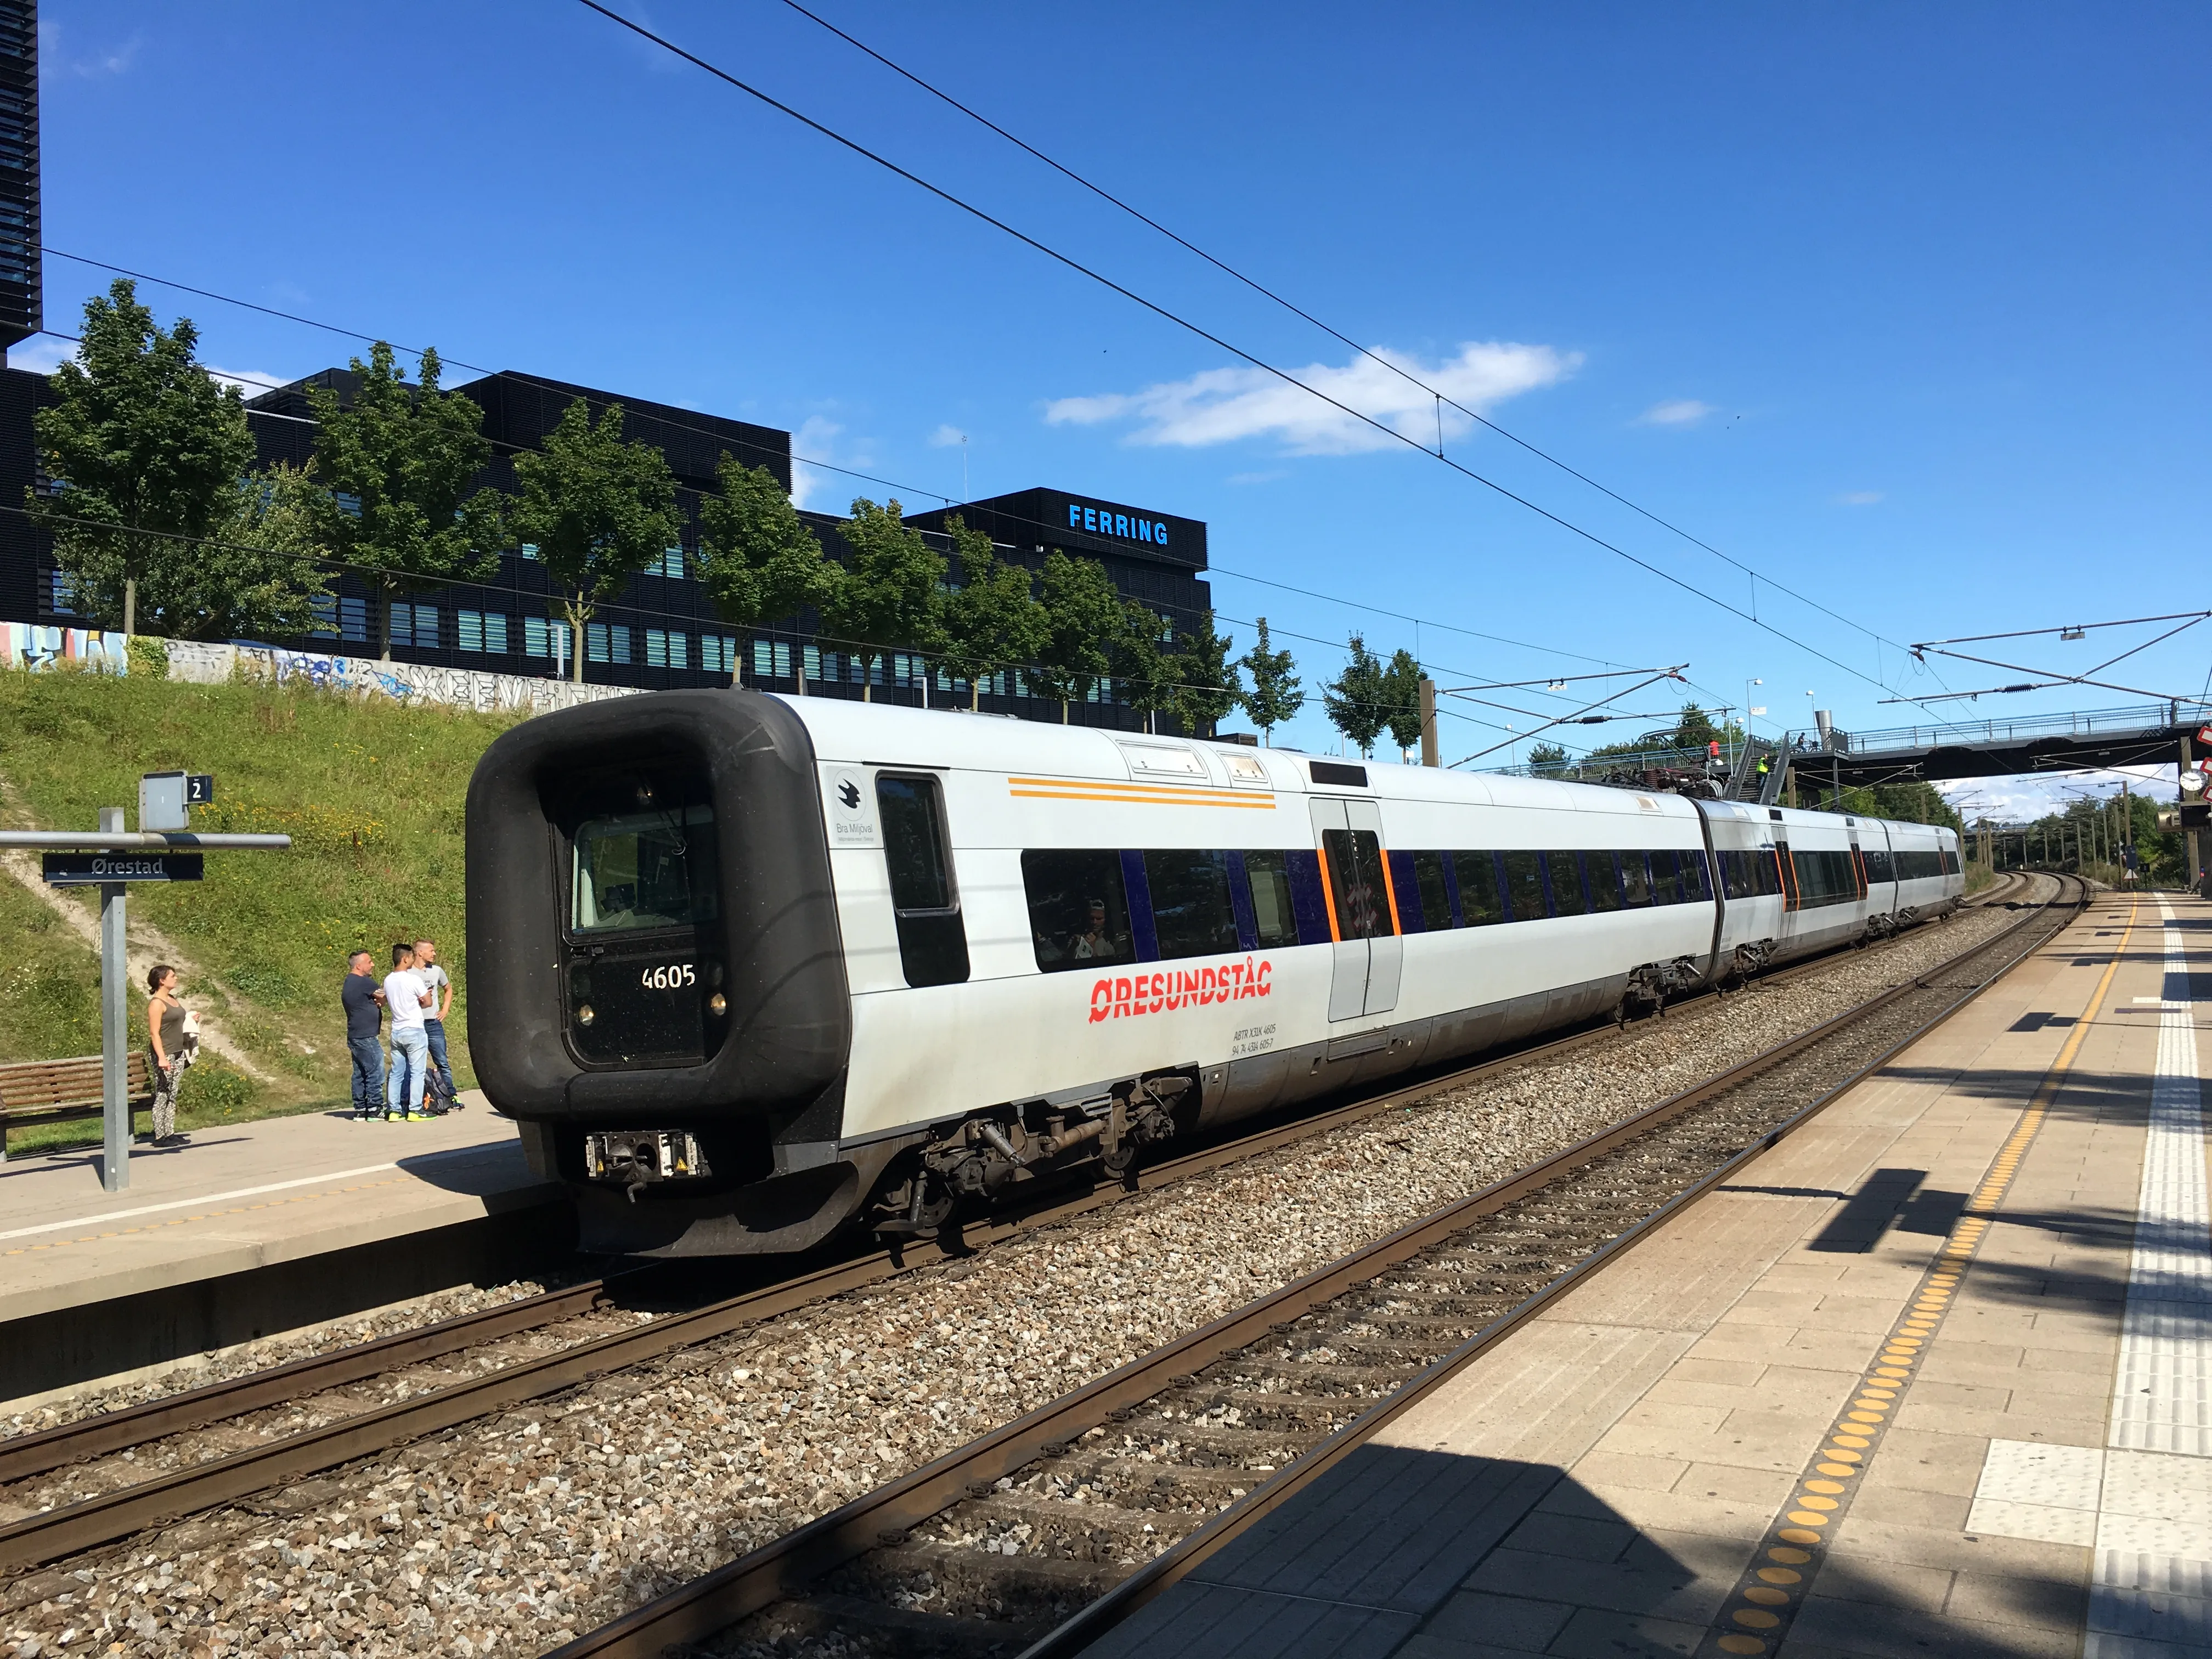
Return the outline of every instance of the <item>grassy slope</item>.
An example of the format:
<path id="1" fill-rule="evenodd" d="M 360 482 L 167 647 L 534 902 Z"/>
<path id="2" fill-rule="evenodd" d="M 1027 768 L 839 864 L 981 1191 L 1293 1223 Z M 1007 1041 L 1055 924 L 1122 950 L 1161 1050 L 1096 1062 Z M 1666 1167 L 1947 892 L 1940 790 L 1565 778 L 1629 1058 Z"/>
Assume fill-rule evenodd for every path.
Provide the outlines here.
<path id="1" fill-rule="evenodd" d="M 468 778 L 486 744 L 516 718 L 365 702 L 306 687 L 208 686 L 64 672 L 0 672 L 0 786 L 16 825 L 90 830 L 101 805 L 126 805 L 133 828 L 140 773 L 185 768 L 216 775 L 217 803 L 193 812 L 195 829 L 287 831 L 295 839 L 291 852 L 210 854 L 204 884 L 131 889 L 132 919 L 160 928 L 200 970 L 186 1000 L 223 1014 L 251 1055 L 280 1080 L 272 1086 L 207 1079 L 209 1086 L 276 1111 L 343 1098 L 349 1074 L 337 995 L 347 952 L 358 943 L 384 953 L 393 939 L 428 933 L 459 988 L 450 1030 L 456 1070 L 467 1083 L 462 810 Z M 91 954 L 58 927 L 41 927 L 37 902 L 9 883 L 0 885 L 0 927 L 27 942 L 36 972 L 0 969 L 0 1058 L 96 1052 L 98 1021 Z"/>

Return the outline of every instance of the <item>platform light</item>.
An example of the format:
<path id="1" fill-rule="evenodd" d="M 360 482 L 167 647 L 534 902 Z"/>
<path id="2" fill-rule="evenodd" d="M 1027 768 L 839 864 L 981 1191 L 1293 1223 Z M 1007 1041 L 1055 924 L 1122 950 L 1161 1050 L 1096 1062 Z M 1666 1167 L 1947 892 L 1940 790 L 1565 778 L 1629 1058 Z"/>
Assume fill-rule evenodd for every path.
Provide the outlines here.
<path id="1" fill-rule="evenodd" d="M 2086 637 L 2085 629 L 2078 627 L 2062 629 L 2059 636 L 2062 641 L 2081 641 Z"/>

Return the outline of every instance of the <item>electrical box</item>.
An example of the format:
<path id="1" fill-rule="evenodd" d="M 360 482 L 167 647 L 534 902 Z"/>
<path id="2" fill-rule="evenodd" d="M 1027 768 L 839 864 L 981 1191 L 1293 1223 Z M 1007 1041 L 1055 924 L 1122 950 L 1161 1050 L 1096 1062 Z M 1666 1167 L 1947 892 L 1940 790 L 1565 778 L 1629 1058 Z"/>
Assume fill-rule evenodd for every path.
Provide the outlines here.
<path id="1" fill-rule="evenodd" d="M 191 775 L 179 771 L 143 775 L 139 787 L 138 825 L 141 831 L 182 831 L 189 830 L 189 807 L 210 803 L 214 799 L 214 781 L 211 775 Z"/>

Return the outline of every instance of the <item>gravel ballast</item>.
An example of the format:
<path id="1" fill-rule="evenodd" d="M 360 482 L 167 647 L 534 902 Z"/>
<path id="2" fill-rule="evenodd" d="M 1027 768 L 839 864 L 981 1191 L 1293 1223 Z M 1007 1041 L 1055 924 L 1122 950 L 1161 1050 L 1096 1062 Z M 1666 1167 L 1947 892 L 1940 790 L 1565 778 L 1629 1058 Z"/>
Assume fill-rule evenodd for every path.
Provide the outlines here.
<path id="1" fill-rule="evenodd" d="M 1684 1008 L 1609 1042 L 1530 1065 L 1000 1244 L 982 1256 L 916 1272 L 296 1486 L 21 1579 L 7 1591 L 0 1630 L 27 1659 L 58 1651 L 191 1655 L 539 1653 L 1384 1233 L 1819 1024 L 1996 933 L 2017 917 L 1974 910 L 1802 979 Z"/>

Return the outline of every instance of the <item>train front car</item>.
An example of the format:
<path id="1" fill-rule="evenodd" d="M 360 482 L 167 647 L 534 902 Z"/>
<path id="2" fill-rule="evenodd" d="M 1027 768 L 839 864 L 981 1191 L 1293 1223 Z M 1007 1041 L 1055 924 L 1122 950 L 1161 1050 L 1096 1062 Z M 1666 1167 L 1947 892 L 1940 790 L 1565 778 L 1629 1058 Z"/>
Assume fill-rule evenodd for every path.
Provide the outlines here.
<path id="1" fill-rule="evenodd" d="M 851 1016 L 811 743 L 796 714 L 773 698 L 715 690 L 617 698 L 531 720 L 495 741 L 476 769 L 466 806 L 471 1049 L 480 1080 L 495 1107 L 519 1121 L 531 1167 L 575 1194 L 584 1251 L 679 1255 L 787 1252 L 811 1246 L 854 1214 L 878 1172 L 836 1155 Z"/>

